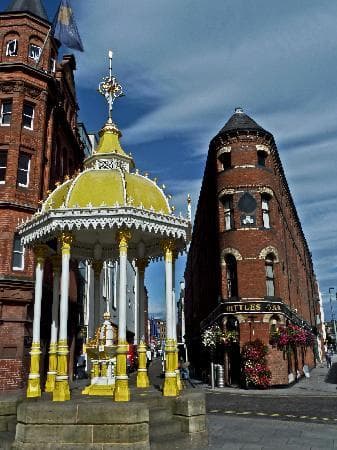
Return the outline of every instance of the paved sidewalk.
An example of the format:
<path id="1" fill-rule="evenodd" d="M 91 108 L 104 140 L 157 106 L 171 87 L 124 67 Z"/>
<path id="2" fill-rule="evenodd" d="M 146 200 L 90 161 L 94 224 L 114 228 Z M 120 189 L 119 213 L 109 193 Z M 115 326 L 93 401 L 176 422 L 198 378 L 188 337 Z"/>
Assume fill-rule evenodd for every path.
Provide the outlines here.
<path id="1" fill-rule="evenodd" d="M 237 394 L 262 395 L 266 395 L 276 396 L 274 395 L 286 396 L 290 395 L 295 396 L 301 395 L 316 396 L 337 396 L 337 355 L 333 355 L 332 360 L 332 365 L 331 369 L 328 369 L 325 362 L 316 366 L 310 373 L 310 378 L 303 377 L 296 383 L 290 387 L 270 389 L 265 390 L 253 389 L 248 390 L 239 388 L 229 387 L 211 389 L 209 385 L 199 383 L 195 380 L 197 386 L 212 392 L 223 392 Z"/>

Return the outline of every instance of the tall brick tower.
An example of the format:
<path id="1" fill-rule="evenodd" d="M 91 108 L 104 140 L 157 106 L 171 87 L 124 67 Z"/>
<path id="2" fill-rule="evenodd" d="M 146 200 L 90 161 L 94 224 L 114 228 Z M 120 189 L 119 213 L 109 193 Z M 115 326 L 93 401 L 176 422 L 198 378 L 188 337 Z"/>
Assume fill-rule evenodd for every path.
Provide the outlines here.
<path id="1" fill-rule="evenodd" d="M 77 128 L 77 106 L 73 72 L 76 68 L 74 56 L 70 55 L 64 56 L 62 61 L 58 63 L 58 44 L 52 37 L 50 32 L 51 26 L 42 2 L 38 0 L 13 0 L 5 12 L 0 13 L 0 206 L 0 389 L 12 389 L 21 387 L 25 378 L 27 353 L 30 346 L 33 292 L 33 256 L 30 251 L 25 252 L 16 233 L 17 223 L 35 213 L 41 201 L 58 180 L 63 180 L 64 176 L 72 174 L 81 164 L 83 157 L 83 149 L 79 139 Z"/>
<path id="2" fill-rule="evenodd" d="M 273 136 L 243 112 L 242 108 L 238 108 L 210 144 L 195 220 L 193 235 L 187 262 L 185 300 L 187 339 L 190 349 L 192 362 L 198 367 L 202 366 L 200 355 L 200 332 L 213 324 L 218 323 L 225 333 L 229 331 L 236 333 L 238 342 L 227 346 L 225 360 L 226 382 L 233 385 L 239 382 L 240 364 L 240 349 L 244 343 L 260 338 L 269 348 L 268 364 L 272 372 L 272 384 L 287 384 L 295 379 L 302 370 L 304 364 L 314 366 L 314 356 L 311 349 L 303 350 L 284 358 L 282 352 L 269 345 L 271 334 L 280 327 L 294 324 L 315 333 L 319 304 L 319 300 L 311 256 L 285 176 Z"/>

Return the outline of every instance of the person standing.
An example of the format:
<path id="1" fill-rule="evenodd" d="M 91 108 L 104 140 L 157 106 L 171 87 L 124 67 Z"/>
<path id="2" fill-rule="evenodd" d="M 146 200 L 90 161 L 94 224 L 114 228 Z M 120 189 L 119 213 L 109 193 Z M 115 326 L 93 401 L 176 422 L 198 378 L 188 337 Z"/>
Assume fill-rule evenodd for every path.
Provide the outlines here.
<path id="1" fill-rule="evenodd" d="M 332 357 L 333 353 L 331 348 L 329 348 L 326 353 L 326 358 L 327 368 L 331 368 L 332 362 Z"/>
<path id="2" fill-rule="evenodd" d="M 148 347 L 146 351 L 147 363 L 147 369 L 148 369 L 152 360 L 152 353 L 149 347 Z"/>

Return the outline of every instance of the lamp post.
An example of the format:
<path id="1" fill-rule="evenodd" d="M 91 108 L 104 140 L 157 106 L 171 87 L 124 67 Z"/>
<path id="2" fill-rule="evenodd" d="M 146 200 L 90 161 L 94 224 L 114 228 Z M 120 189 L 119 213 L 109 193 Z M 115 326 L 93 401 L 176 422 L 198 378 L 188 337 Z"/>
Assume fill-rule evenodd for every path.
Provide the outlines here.
<path id="1" fill-rule="evenodd" d="M 334 287 L 330 287 L 329 290 L 330 304 L 331 314 L 331 318 L 333 321 L 334 326 L 335 344 L 335 351 L 337 347 L 337 335 L 336 326 L 336 322 L 332 305 L 332 292 L 335 288 Z M 337 293 L 336 295 L 336 300 L 337 298 Z"/>

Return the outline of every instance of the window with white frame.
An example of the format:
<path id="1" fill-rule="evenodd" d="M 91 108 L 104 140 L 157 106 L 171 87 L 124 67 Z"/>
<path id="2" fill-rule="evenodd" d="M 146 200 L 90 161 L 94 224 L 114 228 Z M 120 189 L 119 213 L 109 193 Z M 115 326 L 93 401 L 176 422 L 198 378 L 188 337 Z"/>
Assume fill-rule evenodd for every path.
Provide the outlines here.
<path id="1" fill-rule="evenodd" d="M 275 259 L 274 255 L 271 253 L 266 256 L 265 263 L 266 283 L 266 295 L 269 296 L 274 296 L 275 294 L 275 290 L 274 269 L 274 263 Z"/>
<path id="2" fill-rule="evenodd" d="M 9 57 L 17 56 L 18 52 L 18 43 L 17 39 L 11 39 L 13 40 L 9 40 L 6 45 L 6 56 L 11 56 Z"/>
<path id="3" fill-rule="evenodd" d="M 227 195 L 222 198 L 222 200 L 224 211 L 224 218 L 225 230 L 229 230 L 233 228 L 233 209 L 232 207 L 233 199 L 232 195 Z"/>
<path id="4" fill-rule="evenodd" d="M 1 104 L 1 113 L 0 122 L 1 126 L 10 126 L 11 122 L 12 110 L 12 100 L 3 100 Z"/>
<path id="5" fill-rule="evenodd" d="M 56 59 L 54 58 L 50 58 L 50 71 L 53 73 L 57 72 L 56 71 Z"/>
<path id="6" fill-rule="evenodd" d="M 23 270 L 24 268 L 24 247 L 22 243 L 21 244 L 21 239 L 16 233 L 14 236 L 13 246 L 12 265 L 12 269 L 15 270 Z"/>
<path id="7" fill-rule="evenodd" d="M 231 254 L 227 254 L 225 258 L 226 268 L 227 289 L 228 297 L 229 298 L 238 296 L 238 290 L 237 269 L 237 262 L 235 256 Z"/>
<path id="8" fill-rule="evenodd" d="M 270 197 L 266 195 L 262 195 L 261 199 L 262 213 L 262 219 L 263 227 L 266 228 L 270 228 L 270 209 L 269 207 Z"/>
<path id="9" fill-rule="evenodd" d="M 23 108 L 23 126 L 24 128 L 32 130 L 33 129 L 34 119 L 34 107 L 33 105 L 28 103 L 24 103 Z"/>
<path id="10" fill-rule="evenodd" d="M 31 162 L 30 156 L 22 152 L 19 156 L 18 167 L 17 178 L 17 182 L 18 186 L 23 187 L 28 187 L 29 183 L 30 162 Z"/>
<path id="11" fill-rule="evenodd" d="M 5 183 L 7 164 L 7 152 L 5 151 L 0 151 L 0 184 L 4 184 Z"/>
<path id="12" fill-rule="evenodd" d="M 42 50 L 41 47 L 38 46 L 34 44 L 30 44 L 29 47 L 28 56 L 36 61 L 39 61 L 41 54 Z"/>

